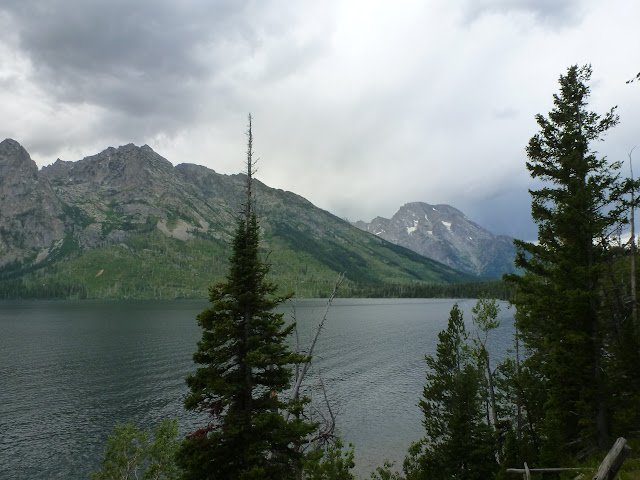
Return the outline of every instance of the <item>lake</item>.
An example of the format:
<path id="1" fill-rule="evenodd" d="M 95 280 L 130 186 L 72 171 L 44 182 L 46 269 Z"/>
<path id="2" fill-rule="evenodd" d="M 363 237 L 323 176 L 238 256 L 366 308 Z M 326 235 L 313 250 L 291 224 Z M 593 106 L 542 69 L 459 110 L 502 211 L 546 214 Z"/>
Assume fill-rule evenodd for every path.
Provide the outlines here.
<path id="1" fill-rule="evenodd" d="M 99 469 L 100 455 L 116 421 L 134 420 L 135 424 L 148 429 L 160 423 L 163 418 L 178 417 L 181 434 L 199 428 L 199 417 L 182 409 L 182 399 L 187 390 L 183 379 L 196 368 L 191 359 L 201 333 L 194 316 L 208 305 L 208 301 L 137 301 L 124 302 L 0 301 L 0 479 L 80 479 Z M 312 375 L 308 376 L 312 393 L 320 375 L 324 380 L 344 441 L 355 445 L 357 474 L 364 478 L 387 458 L 401 464 L 409 444 L 423 436 L 422 415 L 417 405 L 424 385 L 425 367 L 424 354 L 435 354 L 438 332 L 446 327 L 449 311 L 456 301 L 447 299 L 337 299 L 331 308 L 314 355 Z M 301 347 L 307 346 L 326 306 L 325 300 L 296 301 L 296 314 Z M 502 325 L 493 335 L 490 350 L 500 357 L 513 343 L 513 313 L 500 301 Z M 468 323 L 476 300 L 457 300 Z M 280 309 L 291 319 L 291 304 Z"/>

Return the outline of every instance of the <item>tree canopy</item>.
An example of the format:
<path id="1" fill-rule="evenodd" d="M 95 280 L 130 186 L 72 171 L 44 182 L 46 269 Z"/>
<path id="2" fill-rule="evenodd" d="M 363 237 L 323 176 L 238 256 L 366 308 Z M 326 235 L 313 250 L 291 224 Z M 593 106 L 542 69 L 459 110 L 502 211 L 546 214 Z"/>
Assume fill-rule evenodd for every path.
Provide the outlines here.
<path id="1" fill-rule="evenodd" d="M 186 379 L 190 391 L 185 400 L 185 409 L 206 412 L 209 416 L 209 423 L 187 437 L 178 454 L 178 461 L 188 479 L 278 479 L 295 478 L 302 465 L 302 453 L 299 446 L 315 426 L 304 421 L 301 411 L 304 400 L 284 400 L 284 393 L 290 386 L 293 364 L 304 362 L 305 357 L 290 350 L 286 340 L 295 325 L 285 326 L 282 314 L 273 313 L 273 309 L 289 297 L 275 296 L 276 286 L 265 279 L 270 267 L 260 258 L 259 247 L 260 229 L 253 206 L 252 177 L 254 168 L 251 118 L 249 115 L 248 142 L 246 165 L 246 197 L 233 240 L 230 270 L 225 281 L 210 288 L 211 305 L 196 317 L 203 330 L 193 361 L 200 365 L 195 373 Z M 282 413 L 287 411 L 294 413 L 287 421 Z"/>
<path id="2" fill-rule="evenodd" d="M 425 356 L 428 369 L 422 399 L 418 403 L 424 415 L 425 438 L 413 444 L 403 467 L 409 480 L 459 478 L 468 480 L 490 478 L 497 469 L 495 453 L 494 437 L 488 424 L 484 423 L 483 400 L 481 389 L 482 371 L 467 343 L 468 336 L 463 319 L 463 314 L 456 303 L 450 313 L 447 328 L 439 333 L 436 356 Z"/>
<path id="3" fill-rule="evenodd" d="M 543 417 L 532 419 L 543 442 L 541 457 L 557 464 L 564 455 L 595 447 L 607 448 L 610 431 L 611 412 L 607 403 L 608 392 L 603 370 L 606 359 L 613 355 L 613 326 L 604 315 L 603 290 L 613 252 L 610 239 L 617 227 L 626 222 L 627 195 L 636 185 L 620 176 L 621 163 L 598 156 L 593 146 L 620 120 L 614 108 L 602 115 L 587 110 L 590 88 L 591 66 L 571 66 L 559 79 L 560 91 L 554 95 L 554 106 L 548 116 L 536 115 L 539 131 L 531 139 L 526 149 L 528 160 L 526 165 L 532 177 L 543 181 L 543 187 L 530 191 L 532 199 L 531 215 L 538 227 L 538 240 L 536 244 L 516 240 L 517 252 L 516 265 L 524 271 L 523 276 L 511 275 L 507 279 L 517 286 L 516 319 L 522 339 L 531 353 L 523 366 L 539 384 L 535 391 L 544 392 Z"/>

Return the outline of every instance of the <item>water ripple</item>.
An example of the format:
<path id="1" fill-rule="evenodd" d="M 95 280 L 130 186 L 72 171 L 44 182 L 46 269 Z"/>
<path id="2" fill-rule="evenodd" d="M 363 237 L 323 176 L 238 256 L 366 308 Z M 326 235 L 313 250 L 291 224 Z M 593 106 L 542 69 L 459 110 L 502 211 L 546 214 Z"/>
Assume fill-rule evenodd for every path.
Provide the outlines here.
<path id="1" fill-rule="evenodd" d="M 139 427 L 152 428 L 165 418 L 178 417 L 182 435 L 203 422 L 199 416 L 182 410 L 182 399 L 187 392 L 184 378 L 195 369 L 191 359 L 200 335 L 194 316 L 206 306 L 206 302 L 0 302 L 0 478 L 10 480 L 41 478 L 86 478 L 99 468 L 100 455 L 116 421 L 125 422 L 132 418 Z M 386 458 L 401 461 L 410 443 L 422 435 L 420 411 L 417 405 L 424 382 L 424 355 L 434 353 L 438 330 L 444 328 L 453 300 L 360 300 L 349 299 L 335 301 L 319 341 L 305 392 L 321 400 L 317 377 L 322 376 L 333 405 L 339 413 L 339 427 L 345 440 L 356 445 L 357 470 L 364 477 Z M 323 300 L 298 301 L 296 311 L 301 342 L 308 343 L 326 307 Z M 506 325 L 499 349 L 509 347 L 511 330 Z M 470 303 L 462 305 L 466 318 L 470 318 Z M 290 317 L 290 308 L 284 306 L 285 318 Z"/>

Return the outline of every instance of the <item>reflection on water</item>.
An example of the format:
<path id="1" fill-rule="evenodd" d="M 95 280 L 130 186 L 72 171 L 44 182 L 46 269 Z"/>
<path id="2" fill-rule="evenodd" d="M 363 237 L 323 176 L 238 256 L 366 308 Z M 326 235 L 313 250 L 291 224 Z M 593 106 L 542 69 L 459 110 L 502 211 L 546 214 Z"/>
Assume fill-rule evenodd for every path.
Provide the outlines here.
<path id="1" fill-rule="evenodd" d="M 178 417 L 182 434 L 199 424 L 196 416 L 182 410 L 182 398 L 186 392 L 184 378 L 195 368 L 190 357 L 201 334 L 194 316 L 207 305 L 207 301 L 137 302 L 0 302 L 0 479 L 65 478 L 86 478 L 99 467 L 100 454 L 115 422 L 132 418 L 137 425 L 150 429 L 164 418 Z M 334 408 L 339 412 L 338 426 L 345 441 L 355 444 L 357 471 L 363 478 L 386 458 L 401 462 L 410 443 L 422 435 L 421 416 L 417 404 L 422 391 L 425 370 L 424 355 L 434 353 L 439 331 L 445 327 L 453 300 L 432 299 L 422 300 L 338 299 L 334 303 L 316 349 L 309 382 L 316 386 L 318 374 L 322 376 Z M 323 300 L 297 300 L 296 311 L 301 346 L 308 345 L 315 327 L 326 309 Z M 503 303 L 503 325 L 495 337 L 494 350 L 502 352 L 510 347 L 512 337 L 511 314 Z M 474 301 L 458 301 L 468 321 Z M 287 319 L 291 317 L 291 305 L 281 307 Z"/>

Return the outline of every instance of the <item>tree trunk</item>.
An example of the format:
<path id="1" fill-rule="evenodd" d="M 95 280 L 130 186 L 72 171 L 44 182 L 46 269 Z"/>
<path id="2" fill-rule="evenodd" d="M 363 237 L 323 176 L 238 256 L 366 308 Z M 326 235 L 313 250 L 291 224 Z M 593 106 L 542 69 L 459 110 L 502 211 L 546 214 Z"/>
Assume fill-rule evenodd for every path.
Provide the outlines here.
<path id="1" fill-rule="evenodd" d="M 495 392 L 493 380 L 493 376 L 491 371 L 488 353 L 486 353 L 485 358 L 485 364 L 487 372 L 488 385 L 490 397 L 491 411 L 491 419 L 494 431 L 497 431 L 498 423 L 496 405 Z M 498 463 L 503 463 L 502 453 L 501 449 L 499 448 L 497 449 Z"/>
<path id="2" fill-rule="evenodd" d="M 517 397 L 517 410 L 516 423 L 518 446 L 520 444 L 522 437 L 522 401 L 520 381 L 520 368 L 519 345 L 519 334 L 517 325 L 516 321 L 515 343 L 516 353 L 516 381 L 518 386 Z"/>
<path id="3" fill-rule="evenodd" d="M 631 451 L 624 438 L 619 437 L 601 464 L 596 474 L 593 478 L 593 480 L 613 480 L 616 476 L 624 461 L 630 453 Z"/>
<path id="4" fill-rule="evenodd" d="M 631 191 L 631 199 L 630 218 L 631 236 L 630 240 L 631 244 L 631 256 L 630 263 L 632 310 L 632 316 L 633 324 L 637 330 L 640 326 L 638 325 L 637 304 L 636 282 L 635 263 L 635 254 L 636 246 L 634 218 L 634 188 Z M 633 148 L 629 154 L 631 180 L 633 183 L 633 178 L 632 159 L 631 155 L 633 151 Z"/>

